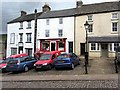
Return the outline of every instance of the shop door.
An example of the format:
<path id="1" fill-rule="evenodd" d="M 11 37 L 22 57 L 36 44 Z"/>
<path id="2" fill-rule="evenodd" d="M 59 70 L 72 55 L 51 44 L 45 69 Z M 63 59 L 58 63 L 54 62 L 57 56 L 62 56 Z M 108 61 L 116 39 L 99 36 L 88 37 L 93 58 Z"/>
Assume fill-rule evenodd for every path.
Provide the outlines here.
<path id="1" fill-rule="evenodd" d="M 51 43 L 51 51 L 55 51 L 55 43 Z"/>
<path id="2" fill-rule="evenodd" d="M 105 43 L 101 44 L 101 57 L 103 58 L 107 58 L 108 56 L 108 44 L 103 44 Z"/>

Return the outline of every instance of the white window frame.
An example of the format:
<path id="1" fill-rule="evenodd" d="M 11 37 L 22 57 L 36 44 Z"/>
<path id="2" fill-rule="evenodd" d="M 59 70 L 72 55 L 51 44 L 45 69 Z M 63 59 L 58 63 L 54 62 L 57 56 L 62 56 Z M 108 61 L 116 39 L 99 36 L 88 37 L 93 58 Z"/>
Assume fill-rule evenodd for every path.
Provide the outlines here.
<path id="1" fill-rule="evenodd" d="M 31 21 L 28 21 L 28 25 L 27 29 L 31 28 Z"/>
<path id="2" fill-rule="evenodd" d="M 15 42 L 15 33 L 11 33 L 10 36 L 10 44 L 14 44 Z"/>
<path id="3" fill-rule="evenodd" d="M 88 21 L 93 21 L 93 15 L 88 15 Z"/>
<path id="4" fill-rule="evenodd" d="M 109 51 L 111 52 L 115 52 L 115 48 L 117 44 L 118 44 L 119 47 L 120 45 L 120 43 L 111 43 L 109 45 Z"/>
<path id="5" fill-rule="evenodd" d="M 63 18 L 59 18 L 59 24 L 63 24 Z"/>
<path id="6" fill-rule="evenodd" d="M 118 19 L 118 13 L 116 12 L 117 13 L 112 13 L 112 17 L 110 18 L 114 19 Z"/>
<path id="7" fill-rule="evenodd" d="M 23 42 L 23 33 L 19 33 L 20 41 L 21 42 Z"/>
<path id="8" fill-rule="evenodd" d="M 50 30 L 45 30 L 45 37 L 50 37 Z"/>
<path id="9" fill-rule="evenodd" d="M 48 19 L 46 19 L 46 25 L 50 25 L 50 20 Z"/>
<path id="10" fill-rule="evenodd" d="M 62 37 L 63 35 L 63 29 L 58 29 L 58 37 Z"/>
<path id="11" fill-rule="evenodd" d="M 25 42 L 30 43 L 31 43 L 32 39 L 32 33 L 26 33 L 27 37 L 27 41 Z"/>
<path id="12" fill-rule="evenodd" d="M 20 28 L 18 29 L 23 29 L 23 22 L 20 22 Z"/>
<path id="13" fill-rule="evenodd" d="M 93 24 L 89 24 L 88 32 L 91 33 L 93 32 Z"/>
<path id="14" fill-rule="evenodd" d="M 90 51 L 100 51 L 100 44 L 98 43 L 90 43 Z M 94 46 L 91 45 L 94 44 Z M 92 49 L 93 46 L 94 49 Z"/>
<path id="15" fill-rule="evenodd" d="M 112 32 L 118 32 L 118 26 L 118 22 L 113 22 L 112 23 Z M 115 28 L 113 25 L 114 24 L 116 23 L 117 25 Z M 117 28 L 116 29 L 116 30 L 113 29 Z"/>

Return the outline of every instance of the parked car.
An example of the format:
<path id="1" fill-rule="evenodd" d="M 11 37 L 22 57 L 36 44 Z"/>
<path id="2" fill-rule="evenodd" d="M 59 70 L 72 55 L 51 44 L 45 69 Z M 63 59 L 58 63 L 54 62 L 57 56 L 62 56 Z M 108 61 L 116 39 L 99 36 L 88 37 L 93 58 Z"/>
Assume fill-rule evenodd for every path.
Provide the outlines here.
<path id="1" fill-rule="evenodd" d="M 116 58 L 118 63 L 120 63 L 120 46 L 116 48 Z"/>
<path id="2" fill-rule="evenodd" d="M 28 56 L 28 54 L 24 53 L 20 53 L 22 54 L 17 54 L 9 56 L 8 58 L 16 58 Z"/>
<path id="3" fill-rule="evenodd" d="M 7 60 L 1 59 L 0 60 L 0 72 L 6 72 L 6 68 L 8 60 L 7 58 Z"/>
<path id="4" fill-rule="evenodd" d="M 33 68 L 34 63 L 38 60 L 37 59 L 31 56 L 24 56 L 26 57 L 15 58 L 9 61 L 7 65 L 6 70 L 10 72 L 23 71 L 27 72 L 29 69 Z"/>
<path id="5" fill-rule="evenodd" d="M 55 58 L 60 54 L 60 51 L 49 51 L 51 52 L 46 52 L 42 54 L 40 58 L 34 65 L 36 71 L 40 69 L 52 69 L 54 62 Z"/>
<path id="6" fill-rule="evenodd" d="M 54 63 L 55 69 L 63 68 L 67 68 L 74 69 L 75 66 L 80 64 L 80 59 L 76 54 L 72 53 L 62 53 L 64 54 L 60 54 L 56 59 Z"/>

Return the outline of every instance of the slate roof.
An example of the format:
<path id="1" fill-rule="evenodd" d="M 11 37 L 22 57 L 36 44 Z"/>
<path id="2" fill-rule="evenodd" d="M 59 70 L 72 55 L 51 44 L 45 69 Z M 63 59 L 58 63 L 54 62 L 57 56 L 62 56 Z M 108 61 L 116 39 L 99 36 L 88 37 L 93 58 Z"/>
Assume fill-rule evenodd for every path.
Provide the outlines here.
<path id="1" fill-rule="evenodd" d="M 118 43 L 119 42 L 120 44 L 120 36 L 103 36 L 99 37 L 95 36 L 96 37 L 91 36 L 93 37 L 88 37 L 88 42 L 91 43 L 114 43 L 112 42 Z"/>
<path id="2" fill-rule="evenodd" d="M 9 22 L 8 23 L 8 24 L 11 23 L 21 22 L 26 21 L 30 21 L 35 19 L 35 14 L 33 13 L 34 14 L 29 14 L 22 16 L 19 17 Z M 39 12 L 38 14 L 37 12 L 37 17 L 41 15 L 42 13 L 43 12 Z"/>
<path id="3" fill-rule="evenodd" d="M 107 2 L 92 4 L 83 5 L 79 8 L 75 8 L 63 10 L 59 10 L 53 11 L 43 12 L 43 13 L 41 12 L 37 13 L 37 15 L 39 19 L 50 18 L 65 17 L 67 17 L 79 15 L 91 14 L 100 13 L 111 12 L 116 11 L 120 11 L 120 1 L 116 1 L 118 2 Z M 34 14 L 29 14 L 25 16 L 21 16 L 7 23 L 12 23 L 25 21 L 34 20 Z"/>

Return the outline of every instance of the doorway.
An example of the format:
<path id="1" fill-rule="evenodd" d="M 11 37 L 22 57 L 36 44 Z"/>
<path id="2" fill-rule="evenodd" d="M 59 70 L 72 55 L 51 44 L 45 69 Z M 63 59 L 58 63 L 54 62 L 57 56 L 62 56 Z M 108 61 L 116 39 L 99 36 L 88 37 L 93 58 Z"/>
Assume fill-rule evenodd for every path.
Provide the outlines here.
<path id="1" fill-rule="evenodd" d="M 68 46 L 69 50 L 69 53 L 73 53 L 73 42 L 69 42 L 69 48 Z"/>
<path id="2" fill-rule="evenodd" d="M 80 43 L 80 54 L 83 55 L 85 54 L 85 43 Z"/>
<path id="3" fill-rule="evenodd" d="M 55 43 L 51 43 L 51 51 L 55 51 Z"/>
<path id="4" fill-rule="evenodd" d="M 108 44 L 104 43 L 102 43 L 101 46 L 101 57 L 103 58 L 107 58 L 108 56 Z"/>

